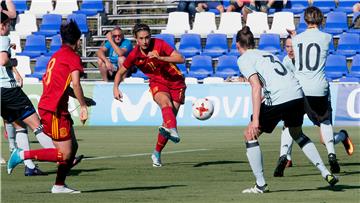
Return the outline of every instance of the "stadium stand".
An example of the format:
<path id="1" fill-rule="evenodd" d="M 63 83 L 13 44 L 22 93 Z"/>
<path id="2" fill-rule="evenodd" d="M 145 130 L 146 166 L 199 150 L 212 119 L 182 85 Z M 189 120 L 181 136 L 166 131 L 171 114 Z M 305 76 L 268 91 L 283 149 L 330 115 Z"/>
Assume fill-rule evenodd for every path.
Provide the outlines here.
<path id="1" fill-rule="evenodd" d="M 36 58 L 36 64 L 35 62 L 34 72 L 32 74 L 28 75 L 29 77 L 38 78 L 40 80 L 41 80 L 43 76 L 46 71 L 47 64 L 50 59 L 50 57 L 48 56 L 41 56 Z"/>
<path id="2" fill-rule="evenodd" d="M 335 35 L 337 35 L 347 31 L 348 27 L 347 22 L 347 17 L 346 13 L 342 12 L 331 12 L 327 14 L 325 26 L 324 31 L 325 32 Z"/>
<path id="3" fill-rule="evenodd" d="M 47 53 L 47 50 L 45 36 L 41 35 L 30 35 L 26 37 L 26 41 L 25 46 L 23 50 L 19 55 L 29 56 L 32 59 L 44 54 Z"/>
<path id="4" fill-rule="evenodd" d="M 235 12 L 223 12 L 220 17 L 220 22 L 219 27 L 216 31 L 215 29 L 215 33 L 219 33 L 229 35 L 227 36 L 231 37 L 238 32 L 237 31 L 241 29 L 242 27 L 242 20 L 241 13 Z"/>
<path id="5" fill-rule="evenodd" d="M 15 26 L 15 30 L 16 34 L 20 36 L 21 38 L 25 38 L 33 32 L 36 32 L 38 29 L 35 15 L 34 15 L 31 13 L 25 13 L 18 15 L 18 21 L 16 25 Z"/>
<path id="6" fill-rule="evenodd" d="M 239 76 L 239 69 L 237 63 L 237 57 L 235 56 L 228 55 L 224 55 L 220 57 L 219 58 L 216 71 L 215 72 L 214 76 L 223 78 L 224 79 L 229 78 L 227 77 Z"/>
<path id="7" fill-rule="evenodd" d="M 278 54 L 282 52 L 281 48 L 280 39 L 280 35 L 278 34 L 261 34 L 260 37 L 258 48 L 262 50 L 265 50 L 269 52 L 274 54 Z"/>
<path id="8" fill-rule="evenodd" d="M 324 14 L 330 13 L 329 12 L 334 10 L 336 6 L 335 1 L 333 0 L 314 0 L 312 6 L 318 7 Z"/>
<path id="9" fill-rule="evenodd" d="M 194 22 L 193 27 L 189 32 L 190 33 L 200 34 L 202 37 L 206 37 L 206 35 L 214 32 L 217 30 L 215 18 L 215 14 L 212 12 L 202 12 L 200 13 L 196 13 Z"/>
<path id="10" fill-rule="evenodd" d="M 175 48 L 175 36 L 172 34 L 158 34 L 153 37 L 160 39 L 161 39 L 165 41 L 171 46 L 174 48 Z"/>
<path id="11" fill-rule="evenodd" d="M 77 2 L 77 0 L 57 0 L 56 3 L 56 5 L 54 9 L 51 13 L 56 14 L 62 15 L 65 18 L 69 15 L 79 10 Z"/>
<path id="12" fill-rule="evenodd" d="M 336 54 L 341 55 L 348 57 L 355 55 L 356 53 L 360 53 L 360 35 L 355 33 L 344 33 L 339 36 L 338 46 L 337 47 Z"/>
<path id="13" fill-rule="evenodd" d="M 200 54 L 202 50 L 201 43 L 201 36 L 198 34 L 183 34 L 180 39 L 180 43 L 178 51 L 186 58 L 189 58 L 194 56 Z"/>
<path id="14" fill-rule="evenodd" d="M 213 75 L 213 70 L 211 57 L 210 56 L 202 55 L 197 55 L 192 58 L 192 61 L 188 75 L 189 77 L 193 77 L 199 79 L 197 80 L 201 80 L 207 77 L 209 77 Z"/>
<path id="15" fill-rule="evenodd" d="M 79 10 L 74 12 L 75 13 L 80 14 L 84 14 L 87 16 L 93 16 L 99 13 L 104 12 L 104 5 L 102 0 L 83 0 Z"/>
<path id="16" fill-rule="evenodd" d="M 185 12 L 171 12 L 170 14 L 169 12 L 169 17 L 167 21 L 166 27 L 165 29 L 160 32 L 162 33 L 173 34 L 177 36 L 179 36 L 189 31 L 190 29 L 189 18 L 189 14 Z"/>
<path id="17" fill-rule="evenodd" d="M 54 54 L 59 48 L 60 50 L 61 44 L 61 37 L 60 35 L 56 35 L 52 37 L 51 40 L 49 51 L 44 55 L 46 56 L 50 56 Z"/>
<path id="18" fill-rule="evenodd" d="M 273 20 L 271 28 L 269 31 L 269 33 L 279 34 L 280 36 L 285 37 L 288 35 L 287 29 L 290 30 L 295 30 L 294 18 L 294 14 L 290 12 L 278 12 L 273 14 Z"/>
<path id="19" fill-rule="evenodd" d="M 34 33 L 35 34 L 39 35 L 43 35 L 47 37 L 53 36 L 54 35 L 59 34 L 62 21 L 62 16 L 57 14 L 45 14 L 44 16 L 43 14 L 42 22 L 39 28 L 39 31 Z"/>
<path id="20" fill-rule="evenodd" d="M 15 6 L 17 13 L 19 14 L 24 13 L 27 9 L 28 11 L 27 1 L 25 0 L 13 0 L 13 2 Z"/>
<path id="21" fill-rule="evenodd" d="M 42 16 L 46 14 L 51 13 L 54 9 L 53 5 L 52 0 L 32 0 L 30 6 L 29 10 L 28 12 L 33 14 L 34 15 L 38 18 L 42 18 Z"/>
<path id="22" fill-rule="evenodd" d="M 326 77 L 328 77 L 330 79 L 338 79 L 344 76 L 348 73 L 347 68 L 346 61 L 346 57 L 341 55 L 329 55 L 327 58 L 325 66 L 325 71 Z"/>
<path id="23" fill-rule="evenodd" d="M 202 54 L 207 55 L 213 57 L 219 57 L 219 56 L 227 54 L 228 52 L 227 36 L 224 34 L 209 34 L 208 33 L 205 47 L 202 53 Z"/>
<path id="24" fill-rule="evenodd" d="M 246 25 L 250 27 L 250 29 L 253 33 L 255 37 L 259 37 L 261 34 L 266 33 L 269 31 L 268 19 L 268 15 L 266 13 L 260 12 L 254 12 L 249 14 L 248 13 Z"/>
<path id="25" fill-rule="evenodd" d="M 348 76 L 353 77 L 359 78 L 360 80 L 360 54 L 358 54 L 353 57 L 351 69 L 349 74 L 348 75 Z"/>

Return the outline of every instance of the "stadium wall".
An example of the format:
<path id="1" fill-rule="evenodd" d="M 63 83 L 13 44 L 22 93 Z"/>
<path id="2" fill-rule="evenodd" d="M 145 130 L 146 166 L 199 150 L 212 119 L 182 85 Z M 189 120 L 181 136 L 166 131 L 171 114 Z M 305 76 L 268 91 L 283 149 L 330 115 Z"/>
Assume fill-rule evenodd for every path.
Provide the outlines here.
<path id="1" fill-rule="evenodd" d="M 180 109 L 178 115 L 178 126 L 243 126 L 247 125 L 252 111 L 251 100 L 251 90 L 248 84 L 231 83 L 229 84 L 191 84 L 187 86 L 185 104 Z M 160 125 L 162 122 L 161 111 L 153 100 L 147 84 L 122 84 L 121 88 L 124 97 L 122 102 L 113 99 L 112 88 L 113 84 L 95 83 L 84 83 L 83 87 L 85 95 L 92 98 L 97 102 L 96 106 L 89 108 L 90 116 L 87 125 L 94 126 L 147 126 Z M 349 84 L 333 83 L 330 85 L 334 124 L 340 126 L 360 126 L 360 84 Z M 192 101 L 202 97 L 206 97 L 212 100 L 214 104 L 214 114 L 208 121 L 199 121 L 192 116 Z M 43 88 L 41 84 L 28 84 L 23 88 L 36 108 Z M 79 121 L 79 110 L 77 101 L 71 98 L 69 102 L 69 111 L 71 112 L 75 125 L 81 125 Z M 304 126 L 312 125 L 306 116 Z"/>

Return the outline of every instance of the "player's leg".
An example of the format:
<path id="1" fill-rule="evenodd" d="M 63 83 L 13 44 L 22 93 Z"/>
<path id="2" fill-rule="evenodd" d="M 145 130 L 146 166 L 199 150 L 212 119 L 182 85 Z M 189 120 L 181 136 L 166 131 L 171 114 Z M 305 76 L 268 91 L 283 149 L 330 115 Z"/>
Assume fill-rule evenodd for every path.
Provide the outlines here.
<path id="1" fill-rule="evenodd" d="M 5 133 L 7 134 L 7 138 L 9 143 L 9 148 L 10 152 L 18 146 L 16 146 L 15 135 L 15 129 L 13 125 L 11 123 L 7 122 L 4 119 Z"/>
<path id="2" fill-rule="evenodd" d="M 98 62 L 98 67 L 102 78 L 103 80 L 103 81 L 107 82 L 108 80 L 108 72 L 105 62 L 99 58 L 98 57 L 97 64 Z"/>
<path id="3" fill-rule="evenodd" d="M 290 137 L 289 129 L 286 127 L 284 127 L 282 131 L 281 137 L 280 156 L 278 161 L 277 166 L 274 172 L 274 177 L 281 177 L 283 176 L 283 172 L 289 160 L 290 162 L 291 160 L 291 151 L 293 140 L 291 136 Z"/>

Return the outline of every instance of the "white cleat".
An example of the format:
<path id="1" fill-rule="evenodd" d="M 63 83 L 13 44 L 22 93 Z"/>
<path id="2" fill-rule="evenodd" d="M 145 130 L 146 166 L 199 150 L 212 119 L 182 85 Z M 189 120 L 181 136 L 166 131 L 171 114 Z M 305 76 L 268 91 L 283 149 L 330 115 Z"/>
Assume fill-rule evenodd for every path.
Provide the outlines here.
<path id="1" fill-rule="evenodd" d="M 51 188 L 51 193 L 58 194 L 78 194 L 82 192 L 74 189 L 72 189 L 70 188 L 65 185 L 53 185 L 52 190 Z"/>
<path id="2" fill-rule="evenodd" d="M 160 126 L 159 129 L 160 134 L 167 138 L 168 139 L 169 139 L 175 143 L 179 143 L 180 141 L 180 137 L 176 129 L 171 128 L 167 128 L 163 126 Z"/>
<path id="3" fill-rule="evenodd" d="M 153 163 L 153 167 L 162 167 L 161 158 L 153 153 L 151 156 L 152 161 Z"/>
<path id="4" fill-rule="evenodd" d="M 256 184 L 255 185 L 254 187 L 243 190 L 242 193 L 253 193 L 257 194 L 261 193 L 265 193 L 269 192 L 269 190 L 267 184 L 265 184 L 265 185 L 261 187 Z"/>
<path id="5" fill-rule="evenodd" d="M 2 164 L 6 164 L 6 160 L 5 159 L 1 157 L 0 160 L 1 165 Z"/>

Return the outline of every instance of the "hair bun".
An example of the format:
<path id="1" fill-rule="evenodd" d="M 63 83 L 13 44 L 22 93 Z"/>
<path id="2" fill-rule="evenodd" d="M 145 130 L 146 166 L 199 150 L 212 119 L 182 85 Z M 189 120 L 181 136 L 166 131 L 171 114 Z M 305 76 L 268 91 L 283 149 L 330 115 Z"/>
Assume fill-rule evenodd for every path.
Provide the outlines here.
<path id="1" fill-rule="evenodd" d="M 244 34 L 248 34 L 252 31 L 250 31 L 250 27 L 248 26 L 244 26 L 242 29 L 242 33 Z"/>

